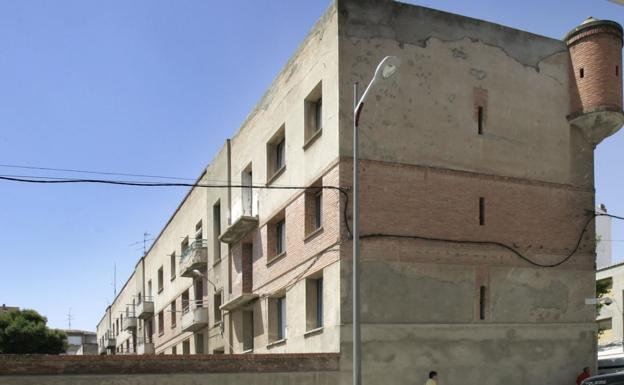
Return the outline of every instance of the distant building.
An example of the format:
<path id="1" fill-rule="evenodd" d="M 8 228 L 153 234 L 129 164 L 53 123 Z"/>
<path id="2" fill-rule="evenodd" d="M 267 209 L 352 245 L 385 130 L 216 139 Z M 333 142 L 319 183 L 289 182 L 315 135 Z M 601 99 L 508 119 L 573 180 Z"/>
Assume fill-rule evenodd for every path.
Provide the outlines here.
<path id="1" fill-rule="evenodd" d="M 15 307 L 7 306 L 5 304 L 2 304 L 1 308 L 0 306 L 0 313 L 8 312 L 10 311 L 19 310 L 19 307 Z"/>
<path id="2" fill-rule="evenodd" d="M 596 229 L 596 261 L 597 269 L 601 269 L 610 266 L 612 263 L 612 218 L 605 216 L 598 216 L 595 221 Z M 605 205 L 601 205 L 595 209 L 597 213 L 607 213 Z"/>
<path id="3" fill-rule="evenodd" d="M 612 303 L 608 305 L 603 305 L 597 317 L 598 328 L 599 332 L 598 343 L 598 357 L 599 369 L 604 372 L 610 370 L 620 370 L 624 369 L 624 348 L 623 344 L 624 336 L 624 319 L 623 315 L 624 303 L 624 263 L 621 263 L 597 270 L 596 277 L 597 282 L 606 284 L 609 289 L 602 297 L 611 299 Z"/>
<path id="4" fill-rule="evenodd" d="M 68 355 L 96 355 L 98 352 L 97 337 L 95 332 L 70 329 L 68 330 L 62 330 L 67 336 L 68 347 L 65 354 Z"/>

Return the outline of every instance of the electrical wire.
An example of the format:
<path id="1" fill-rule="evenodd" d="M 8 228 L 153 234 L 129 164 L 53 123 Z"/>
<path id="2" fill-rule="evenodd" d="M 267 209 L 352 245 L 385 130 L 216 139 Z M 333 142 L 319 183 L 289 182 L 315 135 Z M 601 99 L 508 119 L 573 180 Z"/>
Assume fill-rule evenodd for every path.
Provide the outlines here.
<path id="1" fill-rule="evenodd" d="M 145 187 L 190 187 L 213 188 L 239 188 L 293 190 L 324 189 L 335 190 L 341 193 L 345 200 L 343 215 L 346 229 L 349 235 L 349 240 L 353 238 L 348 219 L 348 210 L 349 200 L 348 189 L 335 186 L 287 186 L 215 184 L 172 182 L 159 182 L 125 181 L 98 179 L 74 179 L 70 178 L 60 179 L 53 178 L 43 179 L 35 179 L 38 177 L 26 177 L 0 176 L 0 180 L 28 183 L 47 184 L 88 183 Z M 516 256 L 534 266 L 546 268 L 557 267 L 568 261 L 579 249 L 584 235 L 587 231 L 589 225 L 599 216 L 604 216 L 624 221 L 624 217 L 605 213 L 597 213 L 591 210 L 585 210 L 590 213 L 590 217 L 585 223 L 574 247 L 571 252 L 560 261 L 550 264 L 544 264 L 533 260 L 523 254 L 515 248 L 504 243 L 495 241 L 463 240 L 415 235 L 377 233 L 361 235 L 359 239 L 386 238 L 414 239 L 437 242 L 446 242 L 450 243 L 497 246 L 511 252 Z"/>
<path id="2" fill-rule="evenodd" d="M 557 262 L 549 264 L 545 264 L 537 262 L 526 256 L 513 247 L 501 242 L 493 241 L 486 241 L 464 240 L 441 238 L 413 235 L 390 234 L 378 233 L 367 234 L 360 236 L 360 239 L 385 238 L 412 239 L 423 240 L 427 241 L 479 245 L 487 245 L 500 247 L 511 252 L 521 259 L 535 266 L 545 268 L 551 268 L 559 266 L 568 261 L 579 250 L 584 234 L 586 233 L 589 226 L 598 216 L 607 216 L 612 218 L 624 220 L 624 217 L 620 217 L 613 215 L 601 213 L 593 213 L 585 223 L 574 247 L 570 253 L 561 260 Z"/>
<path id="3" fill-rule="evenodd" d="M 100 171 L 83 170 L 75 169 L 55 168 L 35 166 L 29 166 L 9 164 L 0 164 L 0 167 L 11 168 L 23 169 L 67 172 L 80 173 L 101 175 L 122 176 L 142 177 L 163 179 L 184 180 L 196 180 L 191 178 L 176 177 L 170 176 L 151 175 L 143 174 L 123 173 Z"/>
<path id="4" fill-rule="evenodd" d="M 86 183 L 140 187 L 189 187 L 193 188 L 197 187 L 204 188 L 246 188 L 270 190 L 297 190 L 320 189 L 335 190 L 342 194 L 345 200 L 343 213 L 345 226 L 351 240 L 353 236 L 348 221 L 348 213 L 349 197 L 347 189 L 335 186 L 285 186 L 263 185 L 225 184 L 209 184 L 197 183 L 175 182 L 156 182 L 111 180 L 101 179 L 73 179 L 75 178 L 54 179 L 50 178 L 46 179 L 38 179 L 34 177 L 24 177 L 0 176 L 0 180 L 26 183 L 43 184 L 79 184 Z"/>

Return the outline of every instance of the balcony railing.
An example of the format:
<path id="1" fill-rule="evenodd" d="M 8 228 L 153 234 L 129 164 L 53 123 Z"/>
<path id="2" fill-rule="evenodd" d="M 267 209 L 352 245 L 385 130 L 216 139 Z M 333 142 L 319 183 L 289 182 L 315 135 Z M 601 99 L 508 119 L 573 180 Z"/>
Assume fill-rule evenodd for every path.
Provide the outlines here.
<path id="1" fill-rule="evenodd" d="M 202 270 L 206 268 L 207 264 L 207 240 L 201 239 L 195 241 L 182 252 L 179 263 L 180 275 L 186 277 L 193 277 L 193 270 Z"/>
<path id="2" fill-rule="evenodd" d="M 115 349 L 116 345 L 116 338 L 112 337 L 105 340 L 106 342 L 106 348 L 110 348 Z"/>
<path id="3" fill-rule="evenodd" d="M 129 316 L 129 317 L 124 318 L 123 323 L 123 329 L 126 330 L 131 331 L 136 330 L 137 324 L 137 318 L 133 316 Z"/>
<path id="4" fill-rule="evenodd" d="M 181 322 L 182 332 L 193 331 L 197 331 L 207 326 L 208 324 L 208 310 L 206 307 L 202 307 L 195 304 L 191 304 L 191 306 L 183 309 L 183 313 Z"/>
<path id="5" fill-rule="evenodd" d="M 154 303 L 151 297 L 145 297 L 145 299 L 140 302 L 136 307 L 137 314 L 138 318 L 143 319 L 148 319 L 152 317 L 154 313 Z"/>

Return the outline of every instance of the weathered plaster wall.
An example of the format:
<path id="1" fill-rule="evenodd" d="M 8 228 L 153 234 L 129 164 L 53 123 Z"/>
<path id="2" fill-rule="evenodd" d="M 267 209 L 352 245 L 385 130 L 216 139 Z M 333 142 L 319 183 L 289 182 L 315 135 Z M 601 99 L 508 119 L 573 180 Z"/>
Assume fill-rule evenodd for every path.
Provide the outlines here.
<path id="1" fill-rule="evenodd" d="M 566 118 L 569 113 L 569 55 L 563 42 L 477 20 L 420 7 L 386 1 L 339 1 L 341 116 L 340 154 L 346 157 L 351 154 L 352 83 L 359 81 L 362 88 L 368 83 L 378 62 L 386 55 L 396 55 L 403 61 L 398 73 L 386 83 L 382 82 L 375 87 L 361 116 L 361 158 L 425 165 L 561 183 L 593 186 L 592 148 L 589 143 L 586 148 L 570 140 L 570 128 Z M 475 102 L 477 90 L 485 90 L 485 121 L 483 135 L 476 135 Z"/>
<path id="2" fill-rule="evenodd" d="M 373 89 L 360 117 L 361 197 L 362 235 L 380 233 L 418 236 L 441 239 L 501 242 L 537 262 L 548 265 L 562 260 L 573 250 L 587 218 L 585 210 L 594 208 L 593 147 L 569 126 L 569 55 L 563 42 L 482 21 L 395 2 L 339 0 L 340 122 L 341 185 L 351 185 L 350 158 L 352 151 L 352 88 L 355 81 L 366 87 L 379 61 L 386 55 L 396 55 L 403 61 L 397 75 Z M 560 268 L 534 267 L 506 248 L 491 244 L 465 244 L 427 240 L 364 237 L 361 248 L 362 336 L 364 381 L 397 384 L 424 381 L 429 370 L 438 370 L 444 383 L 480 384 L 571 383 L 581 367 L 595 364 L 594 309 L 583 301 L 594 294 L 594 262 L 593 225 L 588 229 L 577 253 Z M 344 246 L 341 255 L 343 329 L 341 333 L 343 361 L 349 363 L 351 351 L 351 252 Z M 477 106 L 483 106 L 483 133 L 478 134 Z M 484 198 L 484 223 L 480 225 L 479 198 Z"/>

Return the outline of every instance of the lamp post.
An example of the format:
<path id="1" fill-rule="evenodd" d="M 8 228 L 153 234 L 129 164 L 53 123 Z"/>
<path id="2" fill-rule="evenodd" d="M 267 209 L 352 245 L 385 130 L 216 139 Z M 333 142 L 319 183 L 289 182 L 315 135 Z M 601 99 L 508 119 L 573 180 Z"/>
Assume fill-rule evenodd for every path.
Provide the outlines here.
<path id="1" fill-rule="evenodd" d="M 359 118 L 366 98 L 373 85 L 380 81 L 390 78 L 397 70 L 400 64 L 400 60 L 394 56 L 386 56 L 378 65 L 372 79 L 366 88 L 361 97 L 358 98 L 358 87 L 357 83 L 354 84 L 353 145 L 353 262 L 353 279 L 352 277 L 353 294 L 353 385 L 361 385 L 361 338 L 360 315 L 360 291 L 359 268 L 359 181 L 358 134 Z"/>

